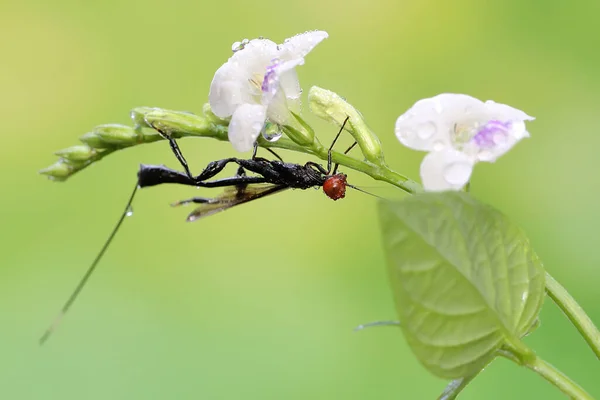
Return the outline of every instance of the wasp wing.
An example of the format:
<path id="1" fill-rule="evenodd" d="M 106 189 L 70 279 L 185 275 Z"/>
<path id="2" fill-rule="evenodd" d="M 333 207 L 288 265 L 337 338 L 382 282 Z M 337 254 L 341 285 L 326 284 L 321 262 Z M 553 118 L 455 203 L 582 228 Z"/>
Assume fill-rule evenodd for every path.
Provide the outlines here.
<path id="1" fill-rule="evenodd" d="M 179 205 L 192 202 L 202 204 L 189 214 L 186 221 L 192 222 L 225 210 L 240 204 L 243 204 L 284 190 L 290 187 L 286 185 L 264 184 L 252 184 L 243 186 L 233 186 L 228 188 L 218 196 L 214 198 L 195 198 L 174 204 Z"/>

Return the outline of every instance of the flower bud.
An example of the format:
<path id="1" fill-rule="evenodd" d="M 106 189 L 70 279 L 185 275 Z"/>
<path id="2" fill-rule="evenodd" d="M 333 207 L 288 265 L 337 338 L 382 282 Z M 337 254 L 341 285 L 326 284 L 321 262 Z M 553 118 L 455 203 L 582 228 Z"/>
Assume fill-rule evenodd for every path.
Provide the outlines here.
<path id="1" fill-rule="evenodd" d="M 67 179 L 71 175 L 72 171 L 72 167 L 67 163 L 61 160 L 51 165 L 50 166 L 39 171 L 39 173 L 48 176 L 49 179 L 59 181 L 63 181 Z"/>
<path id="2" fill-rule="evenodd" d="M 188 112 L 164 110 L 165 109 L 152 109 L 144 115 L 144 119 L 147 126 L 160 131 L 175 138 L 180 137 L 184 133 L 189 136 L 215 136 L 216 131 L 211 128 L 211 123 L 208 118 Z"/>
<path id="3" fill-rule="evenodd" d="M 95 127 L 92 132 L 106 143 L 121 146 L 129 146 L 137 144 L 139 141 L 139 137 L 137 132 L 132 127 L 119 124 L 103 124 Z"/>
<path id="4" fill-rule="evenodd" d="M 147 123 L 145 119 L 146 115 L 151 112 L 159 109 L 151 107 L 135 107 L 130 113 L 130 117 L 134 123 L 136 128 L 152 128 Z"/>
<path id="5" fill-rule="evenodd" d="M 80 162 L 89 160 L 96 155 L 96 151 L 90 147 L 86 145 L 78 145 L 60 150 L 55 152 L 55 154 L 61 157 L 70 161 Z"/>
<path id="6" fill-rule="evenodd" d="M 93 132 L 88 132 L 80 137 L 79 140 L 87 145 L 92 148 L 97 149 L 104 149 L 114 147 L 114 146 L 110 144 L 105 142 L 102 138 L 92 131 Z"/>
<path id="7" fill-rule="evenodd" d="M 370 129 L 366 124 L 362 116 L 356 109 L 337 94 L 333 92 L 319 87 L 314 86 L 310 89 L 308 97 L 309 101 L 309 106 L 312 112 L 319 117 L 335 124 L 341 126 L 346 118 L 348 118 L 345 128 L 354 138 L 360 147 L 363 154 L 367 160 L 378 165 L 384 164 L 383 154 L 380 142 L 378 138 Z"/>

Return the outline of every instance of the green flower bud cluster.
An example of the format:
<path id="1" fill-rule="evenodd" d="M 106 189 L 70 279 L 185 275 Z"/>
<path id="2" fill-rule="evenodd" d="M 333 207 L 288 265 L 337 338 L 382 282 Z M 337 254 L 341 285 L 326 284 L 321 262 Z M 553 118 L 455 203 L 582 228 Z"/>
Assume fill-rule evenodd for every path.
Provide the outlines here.
<path id="1" fill-rule="evenodd" d="M 58 151 L 54 153 L 60 157 L 58 161 L 46 168 L 39 171 L 39 173 L 48 176 L 51 180 L 63 181 L 76 172 L 84 168 L 90 164 L 102 158 L 107 152 L 109 153 L 119 148 L 128 147 L 138 143 L 139 135 L 134 128 L 125 125 L 115 124 L 104 124 L 96 127 L 79 138 L 83 144 L 72 146 Z"/>
<path id="2" fill-rule="evenodd" d="M 201 136 L 214 137 L 221 140 L 227 140 L 227 129 L 217 124 L 221 122 L 205 105 L 203 117 L 188 112 L 172 111 L 158 108 L 144 107 L 139 107 L 132 110 L 130 115 L 133 122 L 133 126 L 118 124 L 107 124 L 99 125 L 79 138 L 83 144 L 72 146 L 55 152 L 60 160 L 38 172 L 55 181 L 64 181 L 72 175 L 115 151 L 140 144 L 162 140 L 167 136 L 175 138 L 190 136 Z"/>

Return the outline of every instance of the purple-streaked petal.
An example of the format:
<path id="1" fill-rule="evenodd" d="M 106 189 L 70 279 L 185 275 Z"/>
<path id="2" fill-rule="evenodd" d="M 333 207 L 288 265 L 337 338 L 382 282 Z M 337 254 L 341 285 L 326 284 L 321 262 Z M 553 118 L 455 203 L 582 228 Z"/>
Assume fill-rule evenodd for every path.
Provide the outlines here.
<path id="1" fill-rule="evenodd" d="M 522 139 L 530 136 L 525 125 L 525 121 L 530 121 L 535 119 L 522 111 L 509 106 L 489 100 L 485 102 L 485 109 L 477 116 L 479 123 L 470 142 L 463 147 L 465 151 L 476 156 L 479 161 L 493 162 L 512 148 L 517 143 Z"/>
<path id="2" fill-rule="evenodd" d="M 505 104 L 497 103 L 491 100 L 487 100 L 485 103 L 486 108 L 490 114 L 494 116 L 497 119 L 507 121 L 531 121 L 536 119 L 530 116 L 521 110 L 512 107 Z"/>
<path id="3" fill-rule="evenodd" d="M 464 147 L 469 154 L 474 154 L 479 161 L 492 162 L 507 152 L 517 143 L 522 139 L 529 136 L 525 128 L 525 124 L 523 121 L 509 122 L 502 122 L 494 120 L 480 127 L 470 143 Z"/>
<path id="4" fill-rule="evenodd" d="M 282 62 L 277 59 L 274 59 L 271 64 L 267 66 L 262 85 L 262 104 L 268 105 L 276 94 L 281 89 L 280 82 L 280 77 L 291 71 L 296 67 L 304 63 L 304 59 L 300 58 L 295 60 Z"/>
<path id="5" fill-rule="evenodd" d="M 245 44 L 243 49 L 238 51 L 224 64 L 217 70 L 211 83 L 209 98 L 209 102 L 215 115 L 224 118 L 231 116 L 237 107 L 246 103 L 259 103 L 261 94 L 260 83 L 256 81 L 261 79 L 266 67 L 277 54 L 277 45 L 272 41 L 265 39 L 254 39 Z"/>

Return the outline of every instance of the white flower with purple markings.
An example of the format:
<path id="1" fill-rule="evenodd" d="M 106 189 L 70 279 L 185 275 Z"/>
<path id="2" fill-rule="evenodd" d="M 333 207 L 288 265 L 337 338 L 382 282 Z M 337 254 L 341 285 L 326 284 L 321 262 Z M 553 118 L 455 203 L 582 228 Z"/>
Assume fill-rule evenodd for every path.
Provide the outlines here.
<path id="1" fill-rule="evenodd" d="M 304 57 L 318 44 L 329 35 L 323 31 L 310 31 L 285 40 L 283 44 L 278 45 L 270 40 L 262 38 L 233 43 L 234 55 L 216 71 L 210 87 L 209 102 L 214 114 L 222 118 L 231 117 L 229 128 L 229 139 L 235 149 L 241 152 L 252 149 L 254 142 L 263 130 L 267 121 L 279 125 L 285 125 L 296 122 L 290 111 L 298 114 L 300 110 L 300 100 L 301 90 L 295 68 L 304 63 Z"/>
<path id="2" fill-rule="evenodd" d="M 422 161 L 420 172 L 424 188 L 428 191 L 460 190 L 469 182 L 474 165 L 478 162 L 494 162 L 522 139 L 529 136 L 524 122 L 535 119 L 522 111 L 503 104 L 496 103 L 490 100 L 483 102 L 468 95 L 447 93 L 419 101 L 397 119 L 395 129 L 396 135 L 402 144 L 412 149 L 429 152 Z"/>

